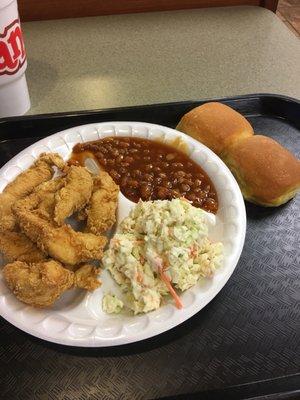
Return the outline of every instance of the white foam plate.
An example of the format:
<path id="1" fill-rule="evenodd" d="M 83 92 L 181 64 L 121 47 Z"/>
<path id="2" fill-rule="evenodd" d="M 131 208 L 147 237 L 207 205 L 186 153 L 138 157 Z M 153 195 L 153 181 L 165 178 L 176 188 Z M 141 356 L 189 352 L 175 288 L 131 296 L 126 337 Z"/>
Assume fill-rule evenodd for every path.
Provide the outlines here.
<path id="1" fill-rule="evenodd" d="M 244 203 L 239 187 L 226 165 L 209 149 L 195 140 L 175 130 L 163 126 L 137 122 L 111 122 L 78 126 L 55 134 L 41 140 L 25 149 L 7 163 L 0 171 L 0 191 L 22 171 L 28 168 L 41 152 L 57 152 L 66 160 L 70 155 L 73 147 L 76 143 L 94 140 L 108 136 L 134 136 L 152 139 L 159 138 L 166 141 L 181 137 L 189 148 L 189 156 L 205 170 L 214 184 L 219 197 L 219 207 L 216 226 L 211 230 L 210 235 L 213 239 L 222 241 L 224 245 L 224 261 L 222 267 L 218 269 L 213 279 L 203 279 L 196 285 L 182 294 L 183 309 L 178 311 L 171 300 L 159 309 L 144 315 L 133 316 L 129 314 L 107 315 L 102 310 L 102 295 L 109 290 L 118 290 L 107 272 L 102 272 L 101 279 L 104 285 L 90 294 L 80 290 L 72 290 L 66 293 L 49 309 L 36 309 L 17 300 L 5 284 L 2 273 L 0 275 L 0 314 L 9 322 L 31 335 L 53 342 L 72 346 L 95 347 L 105 347 L 131 343 L 155 336 L 177 326 L 197 313 L 211 301 L 224 286 L 235 269 L 243 247 L 246 227 L 246 217 Z M 121 199 L 119 206 L 119 215 L 123 214 L 128 204 Z"/>

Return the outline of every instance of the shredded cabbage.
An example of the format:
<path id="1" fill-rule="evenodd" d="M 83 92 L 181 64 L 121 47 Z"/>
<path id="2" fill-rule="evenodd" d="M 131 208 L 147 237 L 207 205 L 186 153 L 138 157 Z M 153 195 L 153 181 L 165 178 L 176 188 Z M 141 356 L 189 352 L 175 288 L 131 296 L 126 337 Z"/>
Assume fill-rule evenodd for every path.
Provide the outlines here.
<path id="1" fill-rule="evenodd" d="M 169 294 L 167 286 L 160 276 L 159 271 L 163 268 L 173 287 L 182 291 L 186 290 L 197 283 L 201 277 L 212 277 L 217 267 L 222 263 L 223 243 L 212 243 L 208 238 L 208 221 L 205 210 L 193 207 L 188 201 L 182 199 L 139 202 L 130 213 L 122 222 L 102 260 L 104 267 L 109 270 L 112 276 L 126 295 L 126 301 L 135 314 L 151 311 L 160 307 L 163 297 Z"/>
<path id="2" fill-rule="evenodd" d="M 109 294 L 109 293 L 105 295 L 102 300 L 102 307 L 103 311 L 110 314 L 113 313 L 120 313 L 123 308 L 123 302 L 113 294 Z"/>

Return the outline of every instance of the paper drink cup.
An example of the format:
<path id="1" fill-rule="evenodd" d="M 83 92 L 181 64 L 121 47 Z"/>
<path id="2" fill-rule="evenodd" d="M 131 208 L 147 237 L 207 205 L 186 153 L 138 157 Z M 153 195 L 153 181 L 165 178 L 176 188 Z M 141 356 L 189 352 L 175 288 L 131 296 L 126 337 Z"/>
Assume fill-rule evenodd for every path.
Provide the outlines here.
<path id="1" fill-rule="evenodd" d="M 25 71 L 27 66 L 26 55 L 22 33 L 19 20 L 18 9 L 16 0 L 0 0 L 0 118 L 3 117 L 22 115 L 30 109 L 30 102 L 27 84 L 25 75 Z"/>

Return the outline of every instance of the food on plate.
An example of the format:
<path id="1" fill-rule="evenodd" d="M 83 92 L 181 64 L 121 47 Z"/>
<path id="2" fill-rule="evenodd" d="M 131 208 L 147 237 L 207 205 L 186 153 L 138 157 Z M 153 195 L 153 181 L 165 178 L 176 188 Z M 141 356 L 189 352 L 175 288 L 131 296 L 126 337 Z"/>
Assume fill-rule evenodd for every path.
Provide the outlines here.
<path id="1" fill-rule="evenodd" d="M 181 119 L 176 128 L 178 130 L 185 133 L 199 141 L 214 151 L 217 155 L 222 156 L 222 153 L 233 143 L 248 137 L 250 137 L 254 134 L 253 129 L 249 122 L 239 113 L 224 104 L 216 102 L 209 102 L 195 108 L 185 114 Z"/>
<path id="2" fill-rule="evenodd" d="M 3 270 L 4 277 L 9 287 L 20 301 L 38 307 L 46 307 L 52 305 L 59 296 L 73 285 L 73 272 L 65 269 L 61 264 L 53 260 L 37 263 L 28 263 L 17 261 L 6 265 Z"/>
<path id="3" fill-rule="evenodd" d="M 93 178 L 93 191 L 88 205 L 86 210 L 87 220 L 86 230 L 89 232 L 100 235 L 112 227 L 116 220 L 116 211 L 119 191 L 119 187 L 115 183 L 108 173 L 104 171 L 99 171 L 99 174 Z"/>
<path id="4" fill-rule="evenodd" d="M 268 137 L 260 135 L 254 135 L 252 127 L 244 117 L 226 105 L 219 103 L 207 103 L 193 109 L 184 115 L 178 125 L 177 129 L 191 136 L 206 145 L 222 158 L 231 170 L 238 182 L 245 199 L 256 204 L 270 207 L 282 205 L 295 196 L 300 187 L 300 161 L 290 152 L 274 140 Z"/>
<path id="5" fill-rule="evenodd" d="M 121 192 L 131 201 L 138 202 L 140 198 L 145 201 L 152 200 L 160 200 L 184 197 L 191 201 L 194 206 L 200 207 L 209 212 L 216 213 L 218 208 L 218 200 L 216 191 L 213 184 L 202 168 L 183 152 L 170 145 L 161 142 L 135 137 L 107 137 L 96 141 L 84 143 L 78 143 L 73 149 L 71 161 L 84 164 L 85 158 L 94 157 L 103 169 L 107 171 L 113 179 L 120 187 Z"/>
<path id="6" fill-rule="evenodd" d="M 34 189 L 31 195 L 38 196 L 39 200 L 39 203 L 35 212 L 44 219 L 50 222 L 54 220 L 55 198 L 56 194 L 64 185 L 64 178 L 65 177 L 61 176 L 41 184 Z M 14 209 L 15 205 L 13 208 Z"/>
<path id="7" fill-rule="evenodd" d="M 114 314 L 116 314 L 120 313 L 124 306 L 124 304 L 117 296 L 113 294 L 108 293 L 104 295 L 102 301 L 102 308 L 105 313 L 110 314 L 116 313 Z"/>
<path id="8" fill-rule="evenodd" d="M 8 286 L 13 292 L 19 300 L 27 304 L 37 307 L 49 307 L 67 290 L 73 286 L 77 286 L 81 288 L 91 288 L 92 290 L 101 284 L 97 279 L 95 272 L 91 266 L 87 273 L 82 279 L 82 275 L 79 279 L 80 269 L 74 273 L 65 268 L 59 262 L 52 260 L 36 263 L 26 263 L 19 260 L 5 266 L 3 270 L 4 277 Z"/>
<path id="9" fill-rule="evenodd" d="M 296 192 L 300 189 L 300 161 L 287 150 L 274 140 L 268 137 L 259 135 L 255 135 L 233 145 L 224 156 L 225 161 L 235 176 L 239 184 L 244 197 L 251 202 L 267 206 L 278 206 L 286 202 L 295 196 Z"/>
<path id="10" fill-rule="evenodd" d="M 46 259 L 47 255 L 40 250 L 28 237 L 21 232 L 9 231 L 5 231 L 0 233 L 0 251 L 3 255 L 6 261 L 11 262 L 17 260 L 27 262 L 38 262 Z"/>
<path id="11" fill-rule="evenodd" d="M 73 265 L 95 259 L 101 259 L 103 252 L 103 248 L 108 240 L 103 236 L 99 236 L 89 233 L 78 232 L 74 231 L 70 225 L 65 224 L 58 227 L 49 221 L 41 217 L 38 211 L 41 199 L 38 190 L 30 195 L 18 201 L 14 207 L 14 211 L 21 229 L 40 249 L 62 263 Z"/>
<path id="12" fill-rule="evenodd" d="M 100 177 L 93 176 L 85 167 L 67 165 L 59 155 L 50 153 L 41 155 L 39 159 L 26 171 L 21 174 L 5 188 L 0 198 L 0 206 L 1 212 L 7 212 L 10 218 L 1 225 L 2 230 L 0 238 L 0 250 L 7 264 L 3 271 L 6 282 L 18 299 L 28 304 L 39 307 L 50 306 L 66 290 L 73 287 L 89 290 L 95 290 L 100 284 L 98 277 L 99 269 L 93 265 L 81 263 L 100 260 L 107 240 L 105 236 L 88 232 L 89 230 L 103 233 L 114 223 L 117 203 L 118 187 L 106 172 L 102 171 Z M 64 220 L 76 213 L 82 213 L 82 217 L 87 220 L 85 232 L 74 229 Z M 58 176 L 53 179 L 54 171 L 53 166 L 57 167 Z"/>
<path id="13" fill-rule="evenodd" d="M 113 278 L 120 286 L 125 295 L 124 303 L 136 314 L 148 312 L 159 308 L 165 295 L 171 294 L 178 308 L 182 308 L 182 302 L 175 289 L 183 291 L 195 285 L 201 277 L 212 277 L 217 267 L 222 263 L 222 244 L 210 241 L 208 237 L 208 231 L 212 216 L 201 209 L 193 207 L 189 202 L 183 199 L 176 199 L 172 200 L 139 202 L 131 212 L 129 216 L 123 220 L 102 259 L 103 266 L 110 272 Z M 115 304 L 110 304 L 110 297 L 105 297 L 105 309 L 113 309 Z M 111 303 L 115 303 L 115 299 L 111 299 Z"/>
<path id="14" fill-rule="evenodd" d="M 84 289 L 90 291 L 92 291 L 99 287 L 101 284 L 97 277 L 99 273 L 99 269 L 92 265 L 88 264 L 85 264 L 75 271 L 74 278 L 74 282 L 76 287 Z"/>
<path id="15" fill-rule="evenodd" d="M 54 220 L 58 225 L 62 225 L 67 217 L 69 217 L 79 210 L 81 210 L 88 202 L 91 196 L 93 187 L 93 179 L 91 175 L 86 168 L 78 166 L 71 166 L 69 171 L 64 179 L 64 184 L 62 188 L 56 192 L 55 197 Z"/>
<path id="16" fill-rule="evenodd" d="M 61 157 L 55 153 L 42 153 L 30 168 L 18 175 L 12 182 L 8 184 L 0 195 L 0 231 L 10 230 L 14 230 L 15 226 L 15 218 L 11 208 L 14 203 L 18 200 L 29 194 L 35 187 L 43 182 L 51 179 L 54 173 L 54 166 L 63 169 L 65 164 Z"/>

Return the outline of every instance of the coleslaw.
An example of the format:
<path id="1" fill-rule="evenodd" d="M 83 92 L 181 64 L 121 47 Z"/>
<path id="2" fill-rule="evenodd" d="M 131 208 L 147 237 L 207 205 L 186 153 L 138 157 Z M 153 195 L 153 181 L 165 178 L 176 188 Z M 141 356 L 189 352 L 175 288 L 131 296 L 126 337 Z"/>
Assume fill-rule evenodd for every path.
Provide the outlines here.
<path id="1" fill-rule="evenodd" d="M 211 220 L 206 212 L 199 208 L 195 208 L 186 199 L 175 199 L 173 200 L 162 200 L 144 202 L 140 201 L 133 209 L 127 217 L 123 220 L 102 259 L 103 265 L 111 274 L 113 278 L 120 286 L 126 298 L 125 304 L 136 314 L 148 312 L 159 308 L 165 296 L 171 294 L 178 308 L 182 308 L 182 302 L 176 290 L 184 291 L 195 285 L 200 278 L 212 278 L 216 269 L 222 262 L 223 246 L 221 242 L 213 243 L 208 238 L 209 225 Z"/>

